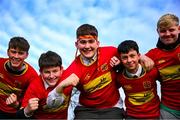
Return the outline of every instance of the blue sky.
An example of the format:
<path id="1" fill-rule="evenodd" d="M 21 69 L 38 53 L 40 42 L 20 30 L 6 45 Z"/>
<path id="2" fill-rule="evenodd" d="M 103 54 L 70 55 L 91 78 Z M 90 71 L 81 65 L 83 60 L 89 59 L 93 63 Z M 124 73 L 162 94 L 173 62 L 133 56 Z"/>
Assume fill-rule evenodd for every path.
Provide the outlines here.
<path id="1" fill-rule="evenodd" d="M 99 32 L 99 39 L 102 46 L 107 45 L 111 45 L 116 46 L 122 41 L 126 39 L 132 39 L 136 40 L 140 47 L 141 53 L 145 53 L 150 49 L 154 47 L 157 41 L 156 23 L 160 16 L 166 13 L 173 13 L 180 17 L 178 6 L 180 2 L 179 0 L 112 0 L 0 0 L 0 56 L 7 57 L 6 52 L 8 44 L 10 38 L 14 36 L 22 36 L 26 38 L 29 42 L 31 44 L 29 58 L 26 60 L 31 64 L 38 70 L 37 62 L 39 57 L 41 53 L 51 50 L 56 52 L 61 56 L 63 60 L 63 64 L 65 68 L 69 65 L 74 58 L 75 52 L 75 48 L 74 43 L 76 38 L 75 34 L 77 27 L 84 23 L 88 23 L 96 26 Z"/>

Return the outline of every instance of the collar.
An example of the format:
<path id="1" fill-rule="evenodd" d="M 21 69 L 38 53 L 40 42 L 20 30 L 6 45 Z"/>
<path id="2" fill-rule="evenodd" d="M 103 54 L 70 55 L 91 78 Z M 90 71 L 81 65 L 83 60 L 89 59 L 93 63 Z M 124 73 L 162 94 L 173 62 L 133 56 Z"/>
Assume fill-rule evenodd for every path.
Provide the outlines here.
<path id="1" fill-rule="evenodd" d="M 20 75 L 24 73 L 25 70 L 26 72 L 26 65 L 24 63 L 21 68 L 22 69 L 16 70 L 15 70 L 11 67 L 11 63 L 9 61 L 5 63 L 5 66 L 7 71 L 16 75 Z"/>
<path id="2" fill-rule="evenodd" d="M 93 63 L 97 60 L 97 51 L 94 56 L 90 59 L 85 57 L 81 55 L 80 58 L 85 65 L 89 65 Z"/>
<path id="3" fill-rule="evenodd" d="M 179 45 L 180 45 L 180 35 L 179 33 L 178 40 L 174 43 L 169 45 L 165 45 L 165 44 L 161 42 L 160 37 L 158 40 L 156 47 L 158 48 L 167 50 L 171 50 L 175 48 Z"/>
<path id="4" fill-rule="evenodd" d="M 50 87 L 43 78 L 41 75 L 42 81 L 43 79 L 44 86 L 46 90 Z"/>
<path id="5" fill-rule="evenodd" d="M 134 73 L 131 73 L 126 70 L 125 71 L 127 76 L 131 78 L 133 78 L 135 76 L 140 77 L 143 70 L 143 68 L 140 63 L 138 66 L 138 68 L 137 72 L 133 74 Z"/>

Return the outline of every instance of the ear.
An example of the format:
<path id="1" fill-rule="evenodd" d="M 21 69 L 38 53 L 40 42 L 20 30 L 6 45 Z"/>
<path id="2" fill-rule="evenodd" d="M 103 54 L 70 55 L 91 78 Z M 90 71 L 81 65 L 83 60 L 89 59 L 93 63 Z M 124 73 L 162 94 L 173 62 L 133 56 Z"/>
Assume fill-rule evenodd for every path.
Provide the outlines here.
<path id="1" fill-rule="evenodd" d="M 10 56 L 9 53 L 9 48 L 7 51 L 7 55 Z"/>
<path id="2" fill-rule="evenodd" d="M 100 41 L 98 39 L 97 41 L 97 45 L 99 46 L 100 45 Z"/>
<path id="3" fill-rule="evenodd" d="M 41 69 L 39 67 L 39 72 L 41 75 Z"/>
<path id="4" fill-rule="evenodd" d="M 60 72 L 60 77 L 64 71 L 63 65 L 62 67 L 61 65 Z"/>
<path id="5" fill-rule="evenodd" d="M 27 52 L 26 51 L 26 55 L 25 59 L 28 57 L 29 53 Z"/>
<path id="6" fill-rule="evenodd" d="M 78 46 L 78 42 L 76 40 L 75 45 L 77 49 Z"/>
<path id="7" fill-rule="evenodd" d="M 61 70 L 64 71 L 63 65 L 62 67 L 61 65 Z"/>
<path id="8" fill-rule="evenodd" d="M 159 29 L 158 28 L 156 29 L 157 33 L 159 33 Z"/>

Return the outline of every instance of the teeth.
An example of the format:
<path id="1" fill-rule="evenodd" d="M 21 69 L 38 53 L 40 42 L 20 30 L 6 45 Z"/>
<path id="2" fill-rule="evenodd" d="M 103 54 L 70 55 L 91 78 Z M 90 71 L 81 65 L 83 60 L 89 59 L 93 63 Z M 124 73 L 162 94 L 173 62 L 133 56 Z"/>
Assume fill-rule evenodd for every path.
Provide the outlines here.
<path id="1" fill-rule="evenodd" d="M 18 59 L 12 59 L 13 61 L 17 62 L 21 61 Z"/>

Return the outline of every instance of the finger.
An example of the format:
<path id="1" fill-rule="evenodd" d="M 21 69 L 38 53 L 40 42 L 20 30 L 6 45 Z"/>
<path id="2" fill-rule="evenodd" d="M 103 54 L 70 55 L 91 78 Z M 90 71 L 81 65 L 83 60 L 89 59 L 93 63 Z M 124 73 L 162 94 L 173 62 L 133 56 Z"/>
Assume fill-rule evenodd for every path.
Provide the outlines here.
<path id="1" fill-rule="evenodd" d="M 34 108 L 35 107 L 39 106 L 38 102 L 33 102 L 29 105 Z"/>
<path id="2" fill-rule="evenodd" d="M 111 62 L 110 61 L 110 66 L 113 67 L 115 65 Z"/>
<path id="3" fill-rule="evenodd" d="M 78 83 L 78 81 L 73 81 L 72 84 L 74 86 L 76 86 Z"/>
<path id="4" fill-rule="evenodd" d="M 39 99 L 40 98 L 31 98 L 30 101 L 37 101 L 38 103 Z"/>
<path id="5" fill-rule="evenodd" d="M 12 104 L 13 102 L 12 98 L 9 96 L 6 101 L 7 101 L 8 104 Z"/>
<path id="6" fill-rule="evenodd" d="M 9 98 L 6 99 L 6 104 L 9 105 L 10 103 Z"/>
<path id="7" fill-rule="evenodd" d="M 9 96 L 11 96 L 11 98 L 17 99 L 17 98 L 16 94 L 13 93 Z"/>

